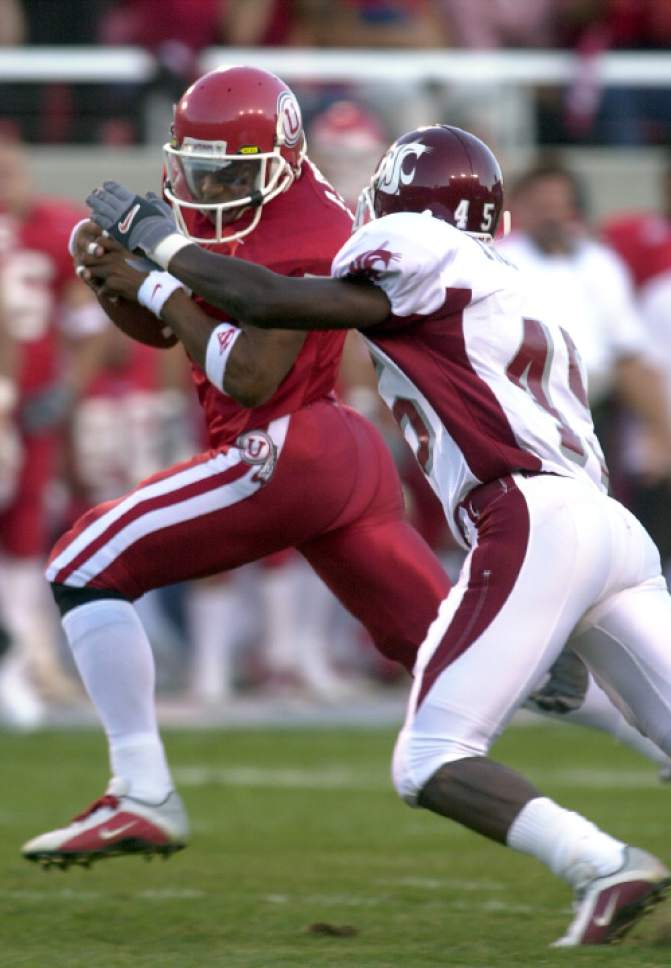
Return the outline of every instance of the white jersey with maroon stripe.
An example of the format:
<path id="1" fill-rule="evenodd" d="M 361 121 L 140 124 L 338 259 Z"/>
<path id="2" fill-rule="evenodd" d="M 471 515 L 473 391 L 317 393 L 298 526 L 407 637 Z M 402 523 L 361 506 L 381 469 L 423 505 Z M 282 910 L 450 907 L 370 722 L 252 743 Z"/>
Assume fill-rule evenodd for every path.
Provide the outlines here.
<path id="1" fill-rule="evenodd" d="M 604 491 L 607 474 L 587 403 L 583 367 L 571 338 L 561 327 L 540 319 L 532 298 L 525 290 L 524 275 L 504 260 L 494 249 L 428 214 L 397 213 L 366 224 L 343 246 L 334 259 L 331 273 L 337 277 L 366 277 L 384 290 L 391 304 L 391 314 L 383 323 L 366 329 L 364 334 L 376 362 L 380 393 L 393 412 L 446 511 L 456 538 L 463 543 L 454 519 L 455 509 L 473 487 L 515 471 L 548 472 L 583 480 Z"/>

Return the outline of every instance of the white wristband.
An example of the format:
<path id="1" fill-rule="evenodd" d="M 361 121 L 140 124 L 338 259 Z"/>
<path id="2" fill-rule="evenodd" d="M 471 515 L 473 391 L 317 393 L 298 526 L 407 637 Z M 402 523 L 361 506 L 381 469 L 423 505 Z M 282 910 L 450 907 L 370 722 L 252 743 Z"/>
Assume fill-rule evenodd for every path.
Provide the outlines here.
<path id="1" fill-rule="evenodd" d="M 235 343 L 241 332 L 239 328 L 229 323 L 222 323 L 212 331 L 206 348 L 205 371 L 209 380 L 217 389 L 223 393 L 225 372 L 229 357 Z"/>
<path id="2" fill-rule="evenodd" d="M 149 273 L 137 291 L 137 302 L 151 311 L 157 318 L 161 318 L 160 314 L 166 302 L 177 289 L 184 288 L 179 280 L 167 273 L 156 270 Z"/>
<path id="3" fill-rule="evenodd" d="M 18 395 L 17 389 L 15 383 L 8 377 L 0 376 L 0 413 L 7 413 L 13 409 L 16 404 Z"/>
<path id="4" fill-rule="evenodd" d="M 76 247 L 76 237 L 81 227 L 90 221 L 89 217 L 81 220 L 72 228 L 68 242 L 68 252 L 73 257 L 77 254 Z"/>
<path id="5" fill-rule="evenodd" d="M 183 248 L 194 244 L 192 241 L 179 233 L 176 232 L 164 238 L 156 247 L 153 251 L 146 253 L 150 258 L 166 270 L 171 260 L 177 252 Z"/>

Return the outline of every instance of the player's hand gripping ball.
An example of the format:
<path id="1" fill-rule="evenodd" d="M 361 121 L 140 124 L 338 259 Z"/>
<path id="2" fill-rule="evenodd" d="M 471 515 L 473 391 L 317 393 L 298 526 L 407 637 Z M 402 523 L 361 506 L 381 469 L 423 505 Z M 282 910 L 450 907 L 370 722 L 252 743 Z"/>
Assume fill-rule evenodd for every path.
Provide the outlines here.
<path id="1" fill-rule="evenodd" d="M 134 298 L 147 273 L 157 267 L 149 260 L 139 256 L 133 256 L 111 239 L 102 239 L 100 227 L 92 222 L 86 222 L 78 231 L 74 244 L 74 256 L 77 274 L 95 293 L 100 304 L 113 323 L 129 337 L 150 346 L 163 349 L 173 347 L 178 341 L 168 326 L 164 325 L 154 314 L 136 302 Z"/>

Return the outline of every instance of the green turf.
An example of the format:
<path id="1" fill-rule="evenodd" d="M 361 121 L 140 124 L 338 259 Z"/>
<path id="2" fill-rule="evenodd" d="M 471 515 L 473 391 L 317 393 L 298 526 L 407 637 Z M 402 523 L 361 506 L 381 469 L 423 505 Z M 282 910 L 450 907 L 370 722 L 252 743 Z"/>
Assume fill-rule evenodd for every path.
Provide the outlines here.
<path id="1" fill-rule="evenodd" d="M 547 946 L 569 922 L 569 892 L 539 864 L 483 840 L 443 820 L 402 806 L 389 786 L 388 763 L 394 735 L 387 731 L 263 731 L 167 733 L 165 741 L 194 825 L 193 845 L 167 862 L 125 858 L 98 863 L 92 870 L 43 871 L 19 858 L 20 842 L 65 820 L 100 792 L 106 780 L 104 744 L 98 733 L 53 733 L 22 737 L 0 735 L 2 770 L 0 813 L 4 833 L 0 855 L 0 968 L 145 968 L 286 968 L 374 968 L 485 968 L 515 966 L 669 966 L 671 958 L 671 903 L 618 948 L 551 951 Z M 607 738 L 581 730 L 553 726 L 512 729 L 495 750 L 498 758 L 520 769 L 561 802 L 583 812 L 615 834 L 670 858 L 667 831 L 671 789 L 657 785 L 654 769 Z M 308 927 L 318 922 L 354 928 L 357 934 L 342 937 L 310 933 Z"/>

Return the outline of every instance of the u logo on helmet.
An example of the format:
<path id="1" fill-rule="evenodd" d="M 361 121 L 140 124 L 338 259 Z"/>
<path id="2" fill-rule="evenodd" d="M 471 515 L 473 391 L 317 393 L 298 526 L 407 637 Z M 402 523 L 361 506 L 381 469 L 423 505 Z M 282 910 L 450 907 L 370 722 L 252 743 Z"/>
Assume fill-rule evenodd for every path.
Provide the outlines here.
<path id="1" fill-rule="evenodd" d="M 389 194 L 397 194 L 401 185 L 407 185 L 411 183 L 415 174 L 417 160 L 425 153 L 431 150 L 430 147 L 419 142 L 412 142 L 398 145 L 390 149 L 382 161 L 378 173 L 377 189 Z M 411 165 L 404 164 L 409 157 L 415 162 Z"/>
<path id="2" fill-rule="evenodd" d="M 291 91 L 286 90 L 281 92 L 278 98 L 277 109 L 278 120 L 277 126 L 278 143 L 291 147 L 297 145 L 301 137 L 302 129 L 302 120 L 299 105 Z"/>

